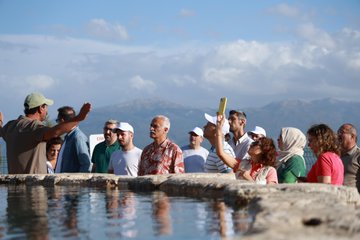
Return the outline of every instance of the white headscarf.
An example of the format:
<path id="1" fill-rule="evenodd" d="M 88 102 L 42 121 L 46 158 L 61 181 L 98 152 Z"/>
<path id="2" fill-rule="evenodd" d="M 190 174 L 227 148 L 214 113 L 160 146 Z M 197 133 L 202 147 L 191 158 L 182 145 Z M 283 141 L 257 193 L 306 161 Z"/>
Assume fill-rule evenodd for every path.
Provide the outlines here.
<path id="1" fill-rule="evenodd" d="M 303 159 L 304 149 L 305 145 L 306 147 L 306 136 L 299 129 L 290 127 L 286 127 L 281 129 L 281 133 L 280 136 L 283 143 L 283 151 L 279 150 L 278 162 L 283 163 L 284 163 L 293 156 L 296 155 L 300 155 Z"/>

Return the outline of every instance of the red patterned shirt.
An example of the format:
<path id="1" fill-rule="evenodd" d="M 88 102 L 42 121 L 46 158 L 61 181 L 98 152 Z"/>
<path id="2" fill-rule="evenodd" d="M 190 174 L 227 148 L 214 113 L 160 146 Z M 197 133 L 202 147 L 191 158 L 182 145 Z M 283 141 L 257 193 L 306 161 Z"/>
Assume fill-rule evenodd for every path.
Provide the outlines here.
<path id="1" fill-rule="evenodd" d="M 149 174 L 159 174 L 180 173 L 184 173 L 184 165 L 182 152 L 178 145 L 177 145 L 167 138 L 160 146 L 153 142 L 144 148 L 142 153 L 141 158 L 139 165 L 138 176 L 141 176 Z"/>

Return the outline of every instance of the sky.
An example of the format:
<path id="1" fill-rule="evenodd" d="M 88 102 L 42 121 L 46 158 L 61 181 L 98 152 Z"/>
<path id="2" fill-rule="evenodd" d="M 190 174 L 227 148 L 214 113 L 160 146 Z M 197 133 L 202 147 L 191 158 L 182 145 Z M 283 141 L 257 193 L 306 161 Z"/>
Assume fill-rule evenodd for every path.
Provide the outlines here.
<path id="1" fill-rule="evenodd" d="M 360 0 L 304 0 L 300 1 L 254 0 L 249 1 L 229 0 L 185 0 L 181 1 L 113 0 L 102 1 L 88 0 L 63 0 L 59 1 L 37 0 L 28 1 L 18 0 L 0 0 L 0 110 L 8 121 L 23 113 L 23 101 L 30 92 L 39 92 L 55 101 L 54 106 L 50 107 L 50 117 L 55 118 L 57 108 L 67 104 L 78 109 L 85 102 L 92 102 L 93 109 L 143 98 L 147 99 L 158 98 L 186 106 L 216 108 L 221 97 L 226 97 L 231 108 L 260 107 L 272 102 L 293 99 L 309 101 L 328 97 L 351 101 L 359 101 L 360 91 Z"/>

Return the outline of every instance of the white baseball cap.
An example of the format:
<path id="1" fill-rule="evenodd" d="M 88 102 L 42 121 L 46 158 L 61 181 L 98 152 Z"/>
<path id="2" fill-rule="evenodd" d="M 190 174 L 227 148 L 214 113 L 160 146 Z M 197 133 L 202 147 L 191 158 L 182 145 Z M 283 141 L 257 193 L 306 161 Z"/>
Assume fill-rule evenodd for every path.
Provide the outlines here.
<path id="1" fill-rule="evenodd" d="M 114 129 L 118 130 L 127 131 L 134 133 L 134 129 L 133 128 L 129 123 L 125 122 L 120 122 L 116 128 Z"/>
<path id="2" fill-rule="evenodd" d="M 212 116 L 206 113 L 204 115 L 206 120 L 211 123 L 215 125 L 218 123 L 216 123 L 217 121 L 217 116 Z M 223 124 L 222 131 L 224 135 L 228 133 L 229 133 L 230 127 L 229 123 L 227 119 L 225 119 L 224 126 Z"/>
<path id="3" fill-rule="evenodd" d="M 203 137 L 203 130 L 200 128 L 199 127 L 195 127 L 194 129 L 189 132 L 189 134 L 192 133 L 194 133 L 199 136 Z"/>
<path id="4" fill-rule="evenodd" d="M 264 128 L 257 126 L 255 126 L 254 130 L 250 131 L 251 133 L 259 135 L 261 134 L 266 137 L 266 132 Z"/>

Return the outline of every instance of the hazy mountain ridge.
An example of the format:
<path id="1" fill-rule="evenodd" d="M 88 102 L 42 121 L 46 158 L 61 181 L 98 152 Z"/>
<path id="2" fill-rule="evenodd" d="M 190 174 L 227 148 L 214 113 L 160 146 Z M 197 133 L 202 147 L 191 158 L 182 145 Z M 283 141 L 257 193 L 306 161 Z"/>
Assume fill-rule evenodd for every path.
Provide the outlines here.
<path id="1" fill-rule="evenodd" d="M 153 117 L 160 114 L 169 117 L 171 122 L 171 128 L 169 134 L 170 138 L 182 145 L 187 143 L 188 131 L 196 126 L 202 127 L 205 123 L 204 114 L 204 109 L 200 110 L 196 108 L 188 107 L 159 99 L 143 99 L 139 100 L 131 101 L 92 110 L 87 120 L 81 123 L 81 128 L 86 134 L 101 133 L 104 122 L 108 119 L 116 119 L 120 121 L 128 122 L 135 128 L 135 143 L 142 148 L 153 140 L 149 138 L 149 126 Z"/>
<path id="2" fill-rule="evenodd" d="M 171 119 L 171 127 L 169 137 L 181 146 L 187 144 L 188 140 L 188 131 L 196 126 L 203 127 L 206 123 L 204 113 L 215 113 L 217 109 L 208 109 L 185 106 L 160 99 L 139 99 L 104 107 L 93 109 L 87 120 L 81 123 L 81 128 L 87 135 L 95 133 L 102 133 L 102 129 L 104 122 L 108 119 L 115 119 L 128 122 L 134 126 L 135 132 L 135 142 L 139 147 L 143 147 L 152 141 L 149 137 L 149 126 L 152 118 L 156 115 L 160 114 L 165 115 Z M 331 98 L 310 101 L 294 100 L 286 100 L 278 102 L 273 102 L 259 108 L 244 108 L 248 118 L 246 129 L 249 132 L 256 124 L 265 128 L 269 136 L 276 140 L 282 126 L 283 127 L 296 127 L 300 129 L 305 133 L 308 128 L 313 124 L 318 123 L 326 123 L 336 131 L 341 124 L 348 122 L 355 124 L 355 126 L 360 127 L 360 102 L 348 102 Z"/>
<path id="3" fill-rule="evenodd" d="M 256 124 L 264 127 L 274 139 L 279 134 L 280 128 L 289 126 L 298 128 L 305 132 L 311 125 L 319 123 L 327 123 L 335 132 L 342 123 L 349 122 L 355 124 L 355 126 L 360 126 L 360 102 L 348 102 L 330 98 L 316 100 L 308 102 L 299 100 L 287 100 L 275 103 L 271 103 L 259 109 L 249 109 L 248 119 L 249 127 Z"/>

